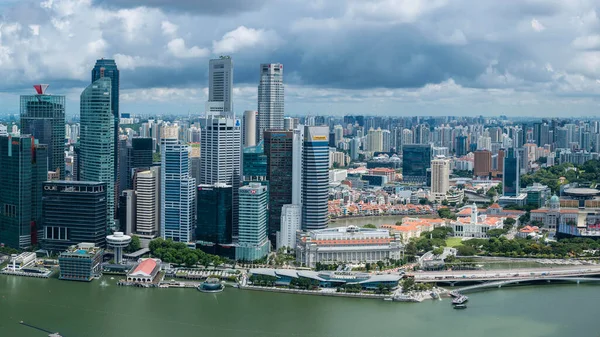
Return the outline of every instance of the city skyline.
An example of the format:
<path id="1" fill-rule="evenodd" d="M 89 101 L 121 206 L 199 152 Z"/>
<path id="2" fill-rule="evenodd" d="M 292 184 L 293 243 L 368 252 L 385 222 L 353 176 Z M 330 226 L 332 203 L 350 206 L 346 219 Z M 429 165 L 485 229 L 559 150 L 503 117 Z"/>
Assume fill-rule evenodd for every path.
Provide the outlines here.
<path id="1" fill-rule="evenodd" d="M 592 2 L 566 3 L 523 2 L 506 9 L 496 2 L 484 1 L 469 7 L 463 2 L 344 1 L 318 2 L 303 6 L 297 1 L 287 5 L 272 1 L 241 3 L 227 1 L 204 6 L 188 5 L 180 1 L 155 2 L 149 7 L 136 7 L 143 2 L 110 0 L 98 1 L 29 1 L 0 4 L 5 14 L 1 20 L 4 52 L 2 74 L 7 81 L 0 88 L 4 114 L 18 112 L 17 97 L 35 82 L 52 84 L 51 94 L 67 95 L 67 116 L 77 115 L 77 95 L 85 86 L 90 64 L 98 58 L 114 58 L 122 71 L 121 112 L 161 114 L 200 113 L 207 99 L 208 71 L 206 62 L 221 55 L 231 55 L 237 65 L 233 96 L 236 113 L 256 108 L 257 65 L 267 62 L 280 62 L 286 66 L 286 115 L 322 114 L 455 115 L 519 115 L 525 113 L 534 116 L 589 115 L 595 112 L 594 96 L 600 93 L 596 80 L 598 76 L 598 37 L 595 33 L 599 20 Z M 50 45 L 40 52 L 25 45 Z M 275 13 L 286 13 L 275 20 L 264 20 Z M 196 21 L 214 29 L 198 29 Z M 103 17 L 108 24 L 100 25 L 97 17 Z"/>

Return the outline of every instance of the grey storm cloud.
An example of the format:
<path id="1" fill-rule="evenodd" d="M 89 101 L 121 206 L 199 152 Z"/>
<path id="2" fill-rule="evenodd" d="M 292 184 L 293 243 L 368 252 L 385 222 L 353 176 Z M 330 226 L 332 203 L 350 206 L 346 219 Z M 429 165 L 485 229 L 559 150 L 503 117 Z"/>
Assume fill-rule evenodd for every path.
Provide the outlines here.
<path id="1" fill-rule="evenodd" d="M 268 0 L 94 0 L 95 4 L 102 6 L 121 8 L 132 8 L 142 6 L 157 8 L 169 11 L 189 12 L 214 15 L 223 15 L 234 14 L 243 12 L 260 10 L 264 6 Z"/>
<path id="2" fill-rule="evenodd" d="M 51 83 L 53 90 L 79 88 L 89 83 L 89 72 L 98 57 L 116 58 L 121 71 L 121 88 L 131 91 L 156 88 L 202 89 L 207 86 L 208 59 L 225 54 L 232 55 L 235 67 L 234 82 L 241 87 L 251 87 L 259 85 L 259 63 L 282 62 L 285 68 L 285 82 L 295 87 L 330 91 L 322 96 L 343 94 L 362 99 L 379 89 L 404 91 L 413 94 L 420 89 L 444 91 L 444 98 L 490 90 L 502 90 L 569 97 L 581 95 L 589 97 L 598 92 L 596 79 L 600 77 L 600 14 L 595 1 L 522 0 L 509 4 L 491 0 L 280 0 L 95 0 L 91 2 L 71 0 L 23 0 L 0 8 L 0 63 L 0 91 L 13 92 L 28 88 L 33 81 Z"/>

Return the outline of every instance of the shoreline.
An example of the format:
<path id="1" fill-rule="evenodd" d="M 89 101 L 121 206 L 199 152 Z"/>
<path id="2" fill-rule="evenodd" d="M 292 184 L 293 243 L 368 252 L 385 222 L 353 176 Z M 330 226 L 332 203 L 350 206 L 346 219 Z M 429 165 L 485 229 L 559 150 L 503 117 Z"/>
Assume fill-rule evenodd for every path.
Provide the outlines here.
<path id="1" fill-rule="evenodd" d="M 391 295 L 379 294 L 372 294 L 350 293 L 332 292 L 328 292 L 313 290 L 290 289 L 271 287 L 255 286 L 247 285 L 243 286 L 241 284 L 238 288 L 242 290 L 262 291 L 271 292 L 306 295 L 320 296 L 339 297 L 356 298 L 379 299 L 391 298 Z"/>

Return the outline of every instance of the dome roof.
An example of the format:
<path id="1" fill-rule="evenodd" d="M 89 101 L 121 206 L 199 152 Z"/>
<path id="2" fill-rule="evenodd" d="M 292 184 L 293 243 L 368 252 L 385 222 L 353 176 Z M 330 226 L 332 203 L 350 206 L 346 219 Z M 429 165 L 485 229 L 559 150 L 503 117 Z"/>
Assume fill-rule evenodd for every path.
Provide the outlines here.
<path id="1" fill-rule="evenodd" d="M 559 203 L 560 201 L 558 196 L 554 195 L 553 195 L 550 200 L 550 202 L 555 203 Z"/>

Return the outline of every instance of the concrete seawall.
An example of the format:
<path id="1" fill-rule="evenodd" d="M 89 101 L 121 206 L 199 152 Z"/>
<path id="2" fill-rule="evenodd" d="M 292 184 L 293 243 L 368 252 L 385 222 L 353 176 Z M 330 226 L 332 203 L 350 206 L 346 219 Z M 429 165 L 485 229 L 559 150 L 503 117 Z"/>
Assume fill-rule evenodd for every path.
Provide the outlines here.
<path id="1" fill-rule="evenodd" d="M 371 294 L 351 293 L 331 292 L 313 291 L 309 290 L 289 289 L 269 287 L 253 286 L 241 286 L 238 288 L 245 290 L 264 291 L 284 293 L 295 294 L 301 294 L 321 296 L 340 297 L 353 298 L 382 299 L 391 297 L 391 295 Z"/>

